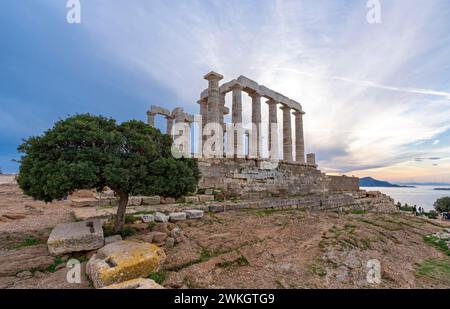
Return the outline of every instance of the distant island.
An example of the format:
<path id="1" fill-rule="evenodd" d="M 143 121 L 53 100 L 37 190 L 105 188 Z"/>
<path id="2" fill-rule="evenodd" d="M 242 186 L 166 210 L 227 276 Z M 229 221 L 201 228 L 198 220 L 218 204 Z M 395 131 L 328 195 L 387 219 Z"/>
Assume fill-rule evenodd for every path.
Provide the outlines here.
<path id="1" fill-rule="evenodd" d="M 389 187 L 410 188 L 414 188 L 414 186 L 401 185 L 389 183 L 390 182 L 378 180 L 371 177 L 363 177 L 365 178 L 360 178 L 359 183 L 360 187 Z"/>
<path id="2" fill-rule="evenodd" d="M 450 191 L 450 188 L 434 188 L 434 190 L 445 191 Z"/>

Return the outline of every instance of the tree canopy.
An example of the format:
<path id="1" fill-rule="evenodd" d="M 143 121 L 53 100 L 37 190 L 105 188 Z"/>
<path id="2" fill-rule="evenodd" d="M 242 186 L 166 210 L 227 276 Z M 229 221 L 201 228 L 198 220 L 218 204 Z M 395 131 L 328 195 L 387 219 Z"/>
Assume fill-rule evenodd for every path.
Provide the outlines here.
<path id="1" fill-rule="evenodd" d="M 450 197 L 443 197 L 438 199 L 437 199 L 434 205 L 435 210 L 439 212 L 450 212 Z"/>
<path id="2" fill-rule="evenodd" d="M 195 191 L 200 175 L 196 161 L 192 159 L 174 159 L 171 154 L 172 138 L 137 120 L 128 121 L 118 125 L 114 119 L 82 113 L 57 122 L 52 129 L 46 131 L 43 135 L 27 139 L 19 147 L 19 151 L 22 155 L 18 184 L 27 195 L 47 202 L 62 198 L 79 189 L 94 189 L 101 190 L 106 186 L 112 189 L 120 197 L 118 215 L 116 221 L 123 221 L 120 212 L 123 207 L 123 218 L 129 195 L 157 195 L 177 197 Z"/>

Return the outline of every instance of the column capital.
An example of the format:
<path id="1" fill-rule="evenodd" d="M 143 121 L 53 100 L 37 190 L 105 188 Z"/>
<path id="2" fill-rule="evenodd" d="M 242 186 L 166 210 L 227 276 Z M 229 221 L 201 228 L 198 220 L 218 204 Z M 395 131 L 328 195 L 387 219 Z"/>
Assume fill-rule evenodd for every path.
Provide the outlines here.
<path id="1" fill-rule="evenodd" d="M 282 104 L 282 107 L 280 109 L 284 111 L 290 111 L 292 108 L 286 105 Z"/>
<path id="2" fill-rule="evenodd" d="M 236 82 L 230 85 L 230 89 L 233 90 L 242 90 L 243 88 L 243 87 L 240 83 L 236 81 Z"/>
<path id="3" fill-rule="evenodd" d="M 296 116 L 304 115 L 306 113 L 304 111 L 300 110 L 295 110 L 293 114 Z"/>
<path id="4" fill-rule="evenodd" d="M 209 80 L 215 80 L 219 81 L 223 79 L 224 77 L 224 76 L 220 74 L 213 71 L 210 72 L 204 76 L 204 79 Z"/>
<path id="5" fill-rule="evenodd" d="M 149 111 L 147 111 L 147 115 L 150 116 L 155 116 L 156 114 L 156 113 Z"/>
<path id="6" fill-rule="evenodd" d="M 257 91 L 251 91 L 253 92 L 249 92 L 248 95 L 252 98 L 253 98 L 257 99 L 262 97 L 262 94 Z"/>

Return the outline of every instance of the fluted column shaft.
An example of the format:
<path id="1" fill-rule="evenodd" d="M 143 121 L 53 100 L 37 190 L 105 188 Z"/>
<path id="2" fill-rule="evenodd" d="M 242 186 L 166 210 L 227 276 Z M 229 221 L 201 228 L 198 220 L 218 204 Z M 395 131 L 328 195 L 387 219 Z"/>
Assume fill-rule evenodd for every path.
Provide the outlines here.
<path id="1" fill-rule="evenodd" d="M 292 139 L 291 118 L 291 110 L 292 109 L 287 106 L 283 106 L 282 108 L 283 114 L 283 159 L 286 161 L 293 161 L 292 150 Z"/>
<path id="2" fill-rule="evenodd" d="M 258 93 L 254 93 L 250 95 L 252 99 L 252 122 L 256 130 L 257 131 L 253 132 L 254 136 L 253 137 L 255 141 L 255 145 L 252 146 L 256 148 L 252 151 L 256 156 L 258 158 L 262 158 L 262 151 L 261 134 L 260 130 L 261 126 L 261 95 Z"/>
<path id="3" fill-rule="evenodd" d="M 296 111 L 294 112 L 295 118 L 295 126 L 296 132 L 295 130 L 296 140 L 296 162 L 303 163 L 305 163 L 305 150 L 304 141 L 303 120 L 303 115 L 306 114 L 302 111 Z"/>
<path id="4" fill-rule="evenodd" d="M 240 131 L 238 128 L 242 127 L 242 88 L 239 84 L 232 87 L 232 121 L 235 127 L 234 134 L 234 156 L 241 155 L 242 144 L 242 136 L 240 136 Z M 239 142 L 241 144 L 239 147 Z"/>
<path id="5" fill-rule="evenodd" d="M 268 116 L 269 120 L 269 126 L 268 130 L 269 138 L 269 151 L 270 157 L 273 161 L 278 159 L 278 116 L 277 102 L 273 100 L 268 100 L 267 103 L 269 106 L 269 112 Z"/>
<path id="6" fill-rule="evenodd" d="M 155 125 L 155 116 L 156 114 L 149 111 L 147 113 L 147 122 L 150 127 L 154 127 Z"/>
<path id="7" fill-rule="evenodd" d="M 166 134 L 171 135 L 169 136 L 173 137 L 172 133 L 173 129 L 173 117 L 167 116 L 166 117 L 167 125 Z"/>

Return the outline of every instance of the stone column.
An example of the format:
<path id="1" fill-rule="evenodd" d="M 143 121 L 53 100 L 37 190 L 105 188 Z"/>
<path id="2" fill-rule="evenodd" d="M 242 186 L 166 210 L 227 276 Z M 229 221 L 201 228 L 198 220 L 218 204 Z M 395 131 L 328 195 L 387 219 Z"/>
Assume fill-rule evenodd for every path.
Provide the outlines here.
<path id="1" fill-rule="evenodd" d="M 253 133 L 254 144 L 256 144 L 252 146 L 254 147 L 257 148 L 250 152 L 255 155 L 258 159 L 262 158 L 262 149 L 261 134 L 260 130 L 261 126 L 261 96 L 262 95 L 257 92 L 255 92 L 249 95 L 252 99 L 252 121 L 253 125 L 252 127 L 257 130 Z"/>
<path id="2" fill-rule="evenodd" d="M 207 99 L 201 99 L 197 102 L 200 106 L 201 124 L 201 126 L 199 126 L 199 138 L 202 142 L 202 146 L 206 139 L 206 137 L 203 133 L 203 130 L 207 123 L 208 119 L 208 104 Z"/>
<path id="3" fill-rule="evenodd" d="M 208 102 L 207 123 L 219 123 L 220 115 L 219 108 L 220 104 L 220 100 L 219 81 L 224 77 L 216 72 L 211 72 L 203 77 L 209 82 L 208 87 Z"/>
<path id="4" fill-rule="evenodd" d="M 164 117 L 166 118 L 167 124 L 166 134 L 171 135 L 169 136 L 173 137 L 172 133 L 173 127 L 173 119 L 174 121 L 173 117 L 169 116 Z"/>
<path id="5" fill-rule="evenodd" d="M 278 111 L 277 106 L 277 102 L 273 100 L 268 100 L 267 103 L 269 106 L 269 116 L 268 114 L 269 126 L 268 130 L 269 138 L 269 149 L 270 159 L 274 160 L 278 160 L 278 120 L 277 113 Z"/>
<path id="6" fill-rule="evenodd" d="M 308 165 L 316 167 L 317 166 L 316 162 L 316 158 L 314 153 L 309 153 L 311 154 L 307 154 L 307 163 Z"/>
<path id="7" fill-rule="evenodd" d="M 302 111 L 297 110 L 294 112 L 295 118 L 295 124 L 296 146 L 296 162 L 301 163 L 305 163 L 305 151 L 304 142 L 303 121 L 303 115 L 306 114 Z"/>
<path id="8" fill-rule="evenodd" d="M 291 118 L 291 108 L 287 106 L 284 106 L 281 108 L 283 112 L 283 160 L 288 161 L 293 161 L 292 150 L 292 139 Z"/>
<path id="9" fill-rule="evenodd" d="M 154 127 L 155 125 L 155 116 L 156 114 L 149 111 L 147 113 L 147 122 L 150 127 Z"/>
<path id="10" fill-rule="evenodd" d="M 232 122 L 234 125 L 234 157 L 242 156 L 242 138 L 243 136 L 239 133 L 242 133 L 242 130 L 240 130 L 242 127 L 242 87 L 239 83 L 232 86 Z"/>

